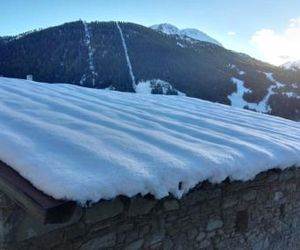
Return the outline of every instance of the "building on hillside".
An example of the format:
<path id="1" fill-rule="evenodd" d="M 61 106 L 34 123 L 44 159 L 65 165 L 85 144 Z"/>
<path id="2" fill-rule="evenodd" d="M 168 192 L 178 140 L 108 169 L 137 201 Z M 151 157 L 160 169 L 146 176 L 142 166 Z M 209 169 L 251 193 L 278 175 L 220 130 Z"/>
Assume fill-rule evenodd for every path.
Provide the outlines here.
<path id="1" fill-rule="evenodd" d="M 33 81 L 33 75 L 29 74 L 31 75 L 27 75 L 26 78 L 27 80 L 32 81 Z"/>

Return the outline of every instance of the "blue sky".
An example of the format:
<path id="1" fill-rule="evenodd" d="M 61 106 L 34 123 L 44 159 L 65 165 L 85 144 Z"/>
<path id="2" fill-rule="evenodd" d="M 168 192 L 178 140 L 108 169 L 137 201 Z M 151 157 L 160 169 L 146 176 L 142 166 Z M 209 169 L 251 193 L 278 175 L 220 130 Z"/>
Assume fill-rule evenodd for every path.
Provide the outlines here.
<path id="1" fill-rule="evenodd" d="M 130 0 L 50 0 L 16 0 L 12 1 L 0 0 L 0 35 L 12 35 L 38 28 L 43 28 L 81 19 L 89 21 L 102 21 L 114 20 L 134 22 L 148 26 L 159 23 L 170 23 L 182 28 L 190 27 L 200 29 L 221 42 L 227 48 L 247 53 L 255 57 L 274 63 L 279 64 L 279 58 L 283 57 L 291 59 L 298 59 L 298 51 L 295 58 L 293 51 L 282 51 L 273 59 L 271 53 L 281 50 L 276 47 L 291 46 L 285 39 L 298 39 L 298 30 L 290 36 L 286 34 L 291 24 L 291 19 L 296 20 L 294 26 L 300 30 L 300 18 L 298 22 L 300 15 L 300 0 L 254 0 L 250 1 L 232 0 Z M 279 43 L 273 48 L 268 48 L 266 42 L 275 40 Z"/>

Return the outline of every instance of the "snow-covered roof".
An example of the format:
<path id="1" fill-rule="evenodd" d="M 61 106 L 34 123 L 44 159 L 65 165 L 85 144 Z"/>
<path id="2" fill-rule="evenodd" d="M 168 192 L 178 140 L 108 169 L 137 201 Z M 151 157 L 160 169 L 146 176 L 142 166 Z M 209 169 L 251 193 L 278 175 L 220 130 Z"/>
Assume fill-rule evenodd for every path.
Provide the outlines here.
<path id="1" fill-rule="evenodd" d="M 91 89 L 64 84 L 44 84 L 23 80 L 0 78 L 0 159 L 9 165 L 40 190 L 57 199 L 75 200 L 83 204 L 87 201 L 97 202 L 101 199 L 109 199 L 120 195 L 133 196 L 139 193 L 144 195 L 151 192 L 157 199 L 172 194 L 178 198 L 201 181 L 208 180 L 216 184 L 229 177 L 233 180 L 249 180 L 259 173 L 268 169 L 300 166 L 300 123 L 227 106 L 182 96 L 168 96 L 148 95 Z"/>

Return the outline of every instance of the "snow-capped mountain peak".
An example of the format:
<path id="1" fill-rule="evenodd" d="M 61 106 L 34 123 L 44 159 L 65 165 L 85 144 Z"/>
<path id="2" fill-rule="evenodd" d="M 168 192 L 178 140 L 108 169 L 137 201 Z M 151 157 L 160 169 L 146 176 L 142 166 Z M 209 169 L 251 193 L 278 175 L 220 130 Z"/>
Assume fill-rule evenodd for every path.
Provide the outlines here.
<path id="1" fill-rule="evenodd" d="M 162 32 L 169 35 L 180 35 L 180 31 L 176 26 L 166 23 L 162 24 L 160 24 L 154 25 L 149 28 L 151 28 L 158 31 Z"/>
<path id="2" fill-rule="evenodd" d="M 159 31 L 168 35 L 177 35 L 181 37 L 181 38 L 185 38 L 212 43 L 218 45 L 218 46 L 222 46 L 223 45 L 213 38 L 209 36 L 203 32 L 197 29 L 188 28 L 179 30 L 176 26 L 170 24 L 164 23 L 165 24 L 160 24 L 151 26 L 150 28 L 152 28 L 154 30 Z"/>
<path id="3" fill-rule="evenodd" d="M 203 32 L 196 29 L 192 29 L 188 28 L 186 29 L 181 30 L 181 34 L 182 34 L 195 40 L 203 41 L 212 43 L 217 45 L 221 46 L 223 45 L 216 40 L 212 38 Z"/>
<path id="4" fill-rule="evenodd" d="M 283 68 L 287 70 L 293 70 L 295 71 L 300 70 L 300 60 L 296 60 L 298 61 L 291 61 L 286 63 L 280 66 Z"/>

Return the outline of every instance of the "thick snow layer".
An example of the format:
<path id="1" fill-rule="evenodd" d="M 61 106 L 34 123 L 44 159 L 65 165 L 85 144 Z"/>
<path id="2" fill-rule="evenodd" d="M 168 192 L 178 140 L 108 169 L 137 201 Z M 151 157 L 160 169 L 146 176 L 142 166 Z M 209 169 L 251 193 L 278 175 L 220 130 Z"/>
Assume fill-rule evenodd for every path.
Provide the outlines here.
<path id="1" fill-rule="evenodd" d="M 160 24 L 154 25 L 149 28 L 152 28 L 154 30 L 159 31 L 168 35 L 177 35 L 184 39 L 185 38 L 191 38 L 194 40 L 198 41 L 202 41 L 211 43 L 215 44 L 219 46 L 222 46 L 222 44 L 217 41 L 203 32 L 197 29 L 186 28 L 181 30 L 179 29 L 175 26 L 170 24 L 164 23 L 165 24 Z"/>
<path id="2" fill-rule="evenodd" d="M 119 195 L 133 196 L 139 193 L 144 195 L 150 193 L 159 198 L 172 194 L 179 198 L 198 183 L 206 179 L 216 184 L 228 177 L 233 180 L 248 180 L 253 178 L 259 173 L 268 169 L 300 166 L 300 124 L 292 121 L 187 97 L 136 94 L 85 88 L 66 84 L 44 84 L 23 80 L 0 78 L 0 159 L 12 167 L 39 189 L 54 197 L 75 200 L 83 204 L 87 201 L 95 202 L 101 199 L 109 199 Z"/>

